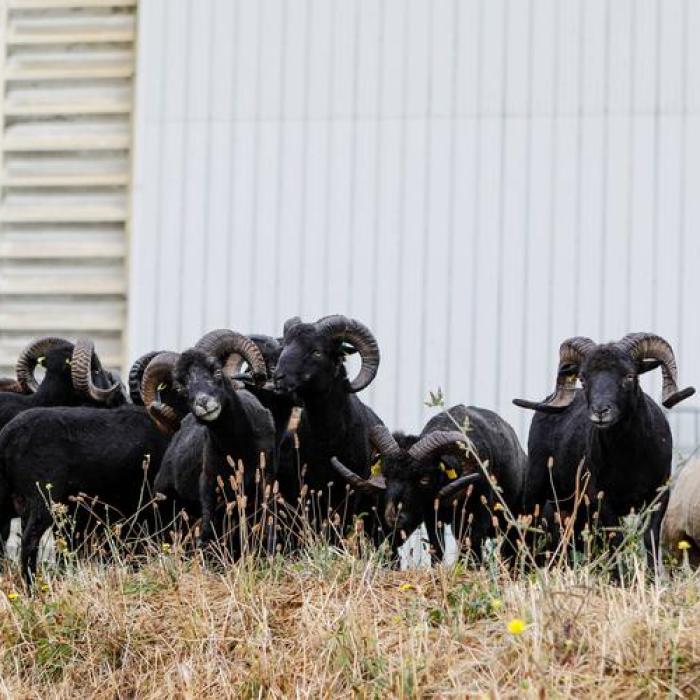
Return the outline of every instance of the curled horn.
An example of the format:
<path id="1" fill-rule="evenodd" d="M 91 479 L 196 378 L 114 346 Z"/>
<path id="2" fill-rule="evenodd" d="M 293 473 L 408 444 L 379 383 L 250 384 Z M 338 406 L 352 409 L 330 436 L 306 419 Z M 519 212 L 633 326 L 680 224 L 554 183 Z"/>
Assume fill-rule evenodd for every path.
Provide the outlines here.
<path id="1" fill-rule="evenodd" d="M 128 387 L 131 400 L 134 405 L 143 405 L 143 401 L 141 391 L 141 383 L 145 369 L 152 359 L 162 351 L 152 351 L 141 356 L 134 362 L 129 372 L 128 379 Z"/>
<path id="2" fill-rule="evenodd" d="M 358 375 L 348 384 L 348 389 L 351 393 L 355 393 L 363 389 L 370 384 L 376 375 L 380 360 L 380 354 L 378 345 L 374 336 L 368 328 L 357 320 L 348 318 L 342 315 L 332 315 L 317 321 L 316 326 L 319 332 L 348 343 L 354 347 L 360 355 L 362 364 Z"/>
<path id="3" fill-rule="evenodd" d="M 25 394 L 30 393 L 24 389 L 17 380 L 10 378 L 0 378 L 0 392 L 7 392 L 12 393 Z"/>
<path id="4" fill-rule="evenodd" d="M 117 381 L 109 389 L 103 389 L 94 385 L 92 378 L 93 361 L 96 362 L 97 367 L 101 369 L 100 363 L 94 351 L 94 345 L 90 339 L 78 339 L 75 344 L 72 355 L 71 370 L 72 381 L 75 389 L 96 401 L 106 403 L 121 390 L 121 384 Z"/>
<path id="5" fill-rule="evenodd" d="M 394 437 L 387 427 L 382 424 L 378 424 L 369 429 L 369 440 L 373 447 L 383 456 L 394 456 L 401 452 L 401 449 Z"/>
<path id="6" fill-rule="evenodd" d="M 514 399 L 513 403 L 520 407 L 550 413 L 560 412 L 570 405 L 575 396 L 576 381 L 580 370 L 580 366 L 587 354 L 597 346 L 590 338 L 579 336 L 567 339 L 560 345 L 560 358 L 557 373 L 556 387 L 554 392 L 542 402 L 534 402 L 522 399 Z"/>
<path id="7" fill-rule="evenodd" d="M 239 333 L 225 329 L 210 331 L 198 341 L 194 348 L 219 358 L 227 367 L 227 373 L 231 369 L 228 365 L 228 360 L 233 354 L 237 354 L 250 365 L 255 383 L 263 383 L 267 378 L 265 359 L 256 344 L 247 337 Z"/>
<path id="8" fill-rule="evenodd" d="M 158 386 L 163 382 L 171 383 L 173 370 L 179 355 L 173 352 L 163 352 L 156 355 L 148 364 L 144 371 L 141 386 L 141 396 L 148 413 L 162 432 L 175 432 L 179 427 L 180 419 L 176 411 L 170 406 L 158 400 Z"/>
<path id="9" fill-rule="evenodd" d="M 481 473 L 474 472 L 461 476 L 444 486 L 438 493 L 438 497 L 440 500 L 448 502 L 456 497 L 460 492 L 468 487 L 472 483 L 481 479 Z"/>
<path id="10" fill-rule="evenodd" d="M 650 360 L 656 360 L 661 363 L 662 373 L 662 403 L 667 408 L 671 408 L 681 401 L 693 395 L 696 391 L 692 386 L 679 391 L 677 383 L 678 372 L 674 354 L 670 344 L 663 338 L 657 335 L 649 333 L 633 333 L 627 335 L 621 340 L 616 345 L 631 356 L 634 361 L 646 363 Z"/>
<path id="11" fill-rule="evenodd" d="M 384 491 L 386 487 L 385 479 L 382 475 L 365 479 L 347 467 L 335 457 L 331 457 L 331 464 L 338 474 L 353 487 L 358 491 L 373 493 L 378 493 Z"/>
<path id="12" fill-rule="evenodd" d="M 465 436 L 461 431 L 454 430 L 452 431 L 434 431 L 423 437 L 408 450 L 410 457 L 419 462 L 423 461 L 450 450 L 459 449 L 459 443 L 463 444 L 467 441 Z M 459 450 L 464 453 L 463 449 Z"/>
<path id="13" fill-rule="evenodd" d="M 16 364 L 16 371 L 17 381 L 21 388 L 23 393 L 34 393 L 38 387 L 38 383 L 34 376 L 34 372 L 39 358 L 55 348 L 70 346 L 69 341 L 58 337 L 43 337 L 34 341 L 24 348 L 19 357 Z"/>

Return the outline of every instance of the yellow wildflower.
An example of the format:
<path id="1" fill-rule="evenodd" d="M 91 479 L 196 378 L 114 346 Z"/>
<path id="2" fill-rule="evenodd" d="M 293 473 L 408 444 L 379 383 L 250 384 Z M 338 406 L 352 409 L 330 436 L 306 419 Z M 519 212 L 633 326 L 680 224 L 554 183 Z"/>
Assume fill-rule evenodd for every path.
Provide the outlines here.
<path id="1" fill-rule="evenodd" d="M 19 597 L 19 593 L 13 591 L 7 594 L 7 596 L 8 600 L 13 601 L 17 600 Z"/>
<path id="2" fill-rule="evenodd" d="M 687 540 L 682 540 L 678 542 L 677 547 L 679 550 L 684 551 L 690 549 L 691 545 Z"/>
<path id="3" fill-rule="evenodd" d="M 504 510 L 503 505 L 499 502 L 494 505 L 494 511 L 500 511 Z"/>
<path id="4" fill-rule="evenodd" d="M 407 591 L 412 590 L 415 588 L 412 584 L 408 583 L 404 583 L 399 586 L 399 590 L 403 592 Z"/>
<path id="5" fill-rule="evenodd" d="M 43 583 L 41 586 L 41 591 L 46 592 L 49 590 L 49 586 L 47 583 Z"/>
<path id="6" fill-rule="evenodd" d="M 510 620 L 507 624 L 507 629 L 509 633 L 515 636 L 522 634 L 526 630 L 526 625 L 525 621 L 519 618 L 515 618 Z"/>
<path id="7" fill-rule="evenodd" d="M 163 553 L 168 555 L 171 551 L 171 549 L 170 544 L 166 543 L 162 543 L 161 548 Z"/>

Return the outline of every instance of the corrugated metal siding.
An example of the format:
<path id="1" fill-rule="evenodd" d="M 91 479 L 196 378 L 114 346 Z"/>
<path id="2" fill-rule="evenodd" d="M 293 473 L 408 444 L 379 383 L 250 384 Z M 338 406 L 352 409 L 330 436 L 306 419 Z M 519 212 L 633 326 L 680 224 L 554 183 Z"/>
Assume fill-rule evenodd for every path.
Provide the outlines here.
<path id="1" fill-rule="evenodd" d="M 464 401 L 497 408 L 523 433 L 530 416 L 510 405 L 514 395 L 541 398 L 551 389 L 558 345 L 568 335 L 585 334 L 604 341 L 634 330 L 653 330 L 667 336 L 678 352 L 682 380 L 700 382 L 693 364 L 700 346 L 700 323 L 694 301 L 699 297 L 700 228 L 700 43 L 700 3 L 676 0 L 148 0 L 141 3 L 137 111 L 130 356 L 154 347 L 184 348 L 208 328 L 224 325 L 247 331 L 278 333 L 285 318 L 298 313 L 309 320 L 334 311 L 356 316 L 374 328 L 384 354 L 380 373 L 366 396 L 391 426 L 415 429 L 424 421 L 426 391 L 442 385 L 450 402 Z"/>
<path id="2" fill-rule="evenodd" d="M 0 0 L 4 44 L 0 53 L 4 94 L 1 145 L 2 154 L 0 220 L 0 373 L 11 373 L 18 352 L 32 336 L 56 333 L 68 337 L 87 335 L 95 338 L 102 357 L 112 366 L 121 366 L 124 360 L 123 338 L 126 320 L 126 226 L 129 208 L 132 84 L 134 66 L 135 0 Z"/>

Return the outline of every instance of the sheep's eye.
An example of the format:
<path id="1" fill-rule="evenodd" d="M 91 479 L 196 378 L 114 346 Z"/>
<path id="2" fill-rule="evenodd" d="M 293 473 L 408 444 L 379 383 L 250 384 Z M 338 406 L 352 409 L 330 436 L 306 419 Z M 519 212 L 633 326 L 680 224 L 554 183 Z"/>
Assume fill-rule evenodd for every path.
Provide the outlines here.
<path id="1" fill-rule="evenodd" d="M 636 378 L 635 375 L 630 374 L 625 377 L 622 382 L 623 387 L 627 388 L 631 388 L 634 384 Z"/>
<path id="2" fill-rule="evenodd" d="M 322 353 L 320 350 L 316 350 L 312 353 L 312 357 L 316 359 L 318 359 L 322 357 Z"/>
<path id="3" fill-rule="evenodd" d="M 223 371 L 220 369 L 216 369 L 213 373 L 214 378 L 218 380 L 222 378 L 223 376 Z"/>
<path id="4" fill-rule="evenodd" d="M 419 485 L 422 486 L 427 486 L 429 485 L 431 480 L 429 476 L 423 476 L 419 481 Z"/>

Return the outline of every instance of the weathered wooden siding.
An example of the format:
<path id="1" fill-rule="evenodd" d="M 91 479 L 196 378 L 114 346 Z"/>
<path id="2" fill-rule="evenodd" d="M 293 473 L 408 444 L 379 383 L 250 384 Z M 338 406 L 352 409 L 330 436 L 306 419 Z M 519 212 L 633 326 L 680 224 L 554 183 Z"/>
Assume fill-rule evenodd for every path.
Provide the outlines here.
<path id="1" fill-rule="evenodd" d="M 70 338 L 82 335 L 94 337 L 101 355 L 112 366 L 123 365 L 127 291 L 126 234 L 129 206 L 132 89 L 136 0 L 0 0 L 0 68 L 2 89 L 0 147 L 0 375 L 12 372 L 17 353 L 31 337 L 55 333 Z"/>

